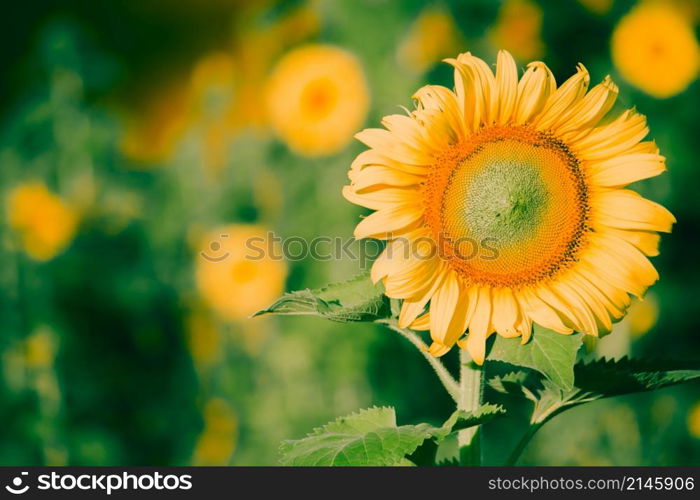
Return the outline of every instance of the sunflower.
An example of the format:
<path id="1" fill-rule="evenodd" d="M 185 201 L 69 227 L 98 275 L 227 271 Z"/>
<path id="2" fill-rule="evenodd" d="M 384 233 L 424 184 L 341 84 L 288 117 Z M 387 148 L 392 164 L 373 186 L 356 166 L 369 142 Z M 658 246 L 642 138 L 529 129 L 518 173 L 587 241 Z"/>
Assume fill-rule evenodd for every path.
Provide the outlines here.
<path id="1" fill-rule="evenodd" d="M 10 227 L 17 231 L 25 252 L 35 260 L 43 261 L 50 260 L 63 251 L 70 243 L 75 235 L 79 220 L 79 215 L 75 209 L 53 193 L 43 183 L 27 183 L 14 188 L 9 194 L 7 206 Z"/>
<path id="2" fill-rule="evenodd" d="M 398 326 L 429 330 L 433 341 L 428 352 L 440 357 L 456 343 L 467 350 L 478 364 L 484 362 L 486 339 L 495 332 L 504 337 L 521 337 L 523 344 L 530 338 L 533 322 L 563 334 L 579 331 L 594 336 L 611 331 L 613 322 L 622 318 L 633 296 L 641 296 L 659 276 L 646 257 L 658 254 L 659 231 L 670 231 L 674 217 L 661 206 L 624 187 L 629 183 L 658 175 L 665 170 L 665 162 L 653 142 L 641 141 L 648 133 L 645 117 L 631 109 L 609 118 L 618 90 L 608 76 L 588 92 L 589 74 L 583 66 L 559 88 L 546 64 L 533 61 L 519 80 L 515 62 L 508 52 L 499 52 L 495 75 L 484 61 L 467 53 L 446 61 L 455 68 L 455 91 L 439 86 L 424 86 L 414 96 L 417 108 L 407 115 L 388 115 L 382 122 L 386 129 L 366 129 L 356 137 L 370 147 L 353 161 L 344 195 L 351 202 L 376 211 L 357 225 L 354 237 L 386 239 L 386 248 L 372 266 L 371 278 L 383 282 L 388 297 L 403 299 Z"/>
<path id="3" fill-rule="evenodd" d="M 659 98 L 667 98 L 682 92 L 696 79 L 700 66 L 700 48 L 691 23 L 681 8 L 670 2 L 648 0 L 642 2 L 623 17 L 613 32 L 611 43 L 613 61 L 623 77 L 632 84 L 652 96 Z"/>
<path id="4" fill-rule="evenodd" d="M 312 44 L 295 49 L 283 57 L 274 69 L 267 85 L 267 107 L 271 125 L 278 135 L 296 152 L 308 156 L 328 155 L 339 151 L 350 141 L 354 132 L 363 124 L 368 108 L 368 92 L 363 70 L 358 61 L 351 53 L 334 46 Z"/>

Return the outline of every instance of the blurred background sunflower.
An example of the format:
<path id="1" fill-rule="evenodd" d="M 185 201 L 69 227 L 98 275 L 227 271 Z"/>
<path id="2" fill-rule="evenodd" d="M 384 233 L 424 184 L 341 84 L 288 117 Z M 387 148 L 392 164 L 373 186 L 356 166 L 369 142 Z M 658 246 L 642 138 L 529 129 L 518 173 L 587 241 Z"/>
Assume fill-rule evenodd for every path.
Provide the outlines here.
<path id="1" fill-rule="evenodd" d="M 697 129 L 700 125 L 698 29 L 700 6 L 697 0 L 451 0 L 392 2 L 387 0 L 133 1 L 103 3 L 38 1 L 8 6 L 0 33 L 0 224 L 0 319 L 1 464 L 94 465 L 276 465 L 278 444 L 336 416 L 375 404 L 396 406 L 402 423 L 437 422 L 452 408 L 418 353 L 402 340 L 369 325 L 342 325 L 305 318 L 247 319 L 285 290 L 314 287 L 353 276 L 361 267 L 359 261 L 298 259 L 249 261 L 241 258 L 241 242 L 251 237 L 349 237 L 359 216 L 370 213 L 346 202 L 340 194 L 350 162 L 363 148 L 352 135 L 412 102 L 406 97 L 426 82 L 451 86 L 452 70 L 440 60 L 466 50 L 493 62 L 499 49 L 511 51 L 521 72 L 528 60 L 544 60 L 560 83 L 583 61 L 595 82 L 610 74 L 620 86 L 620 105 L 646 114 L 653 137 L 667 158 L 668 175 L 638 183 L 633 189 L 669 208 L 679 221 L 654 262 L 662 278 L 610 335 L 587 347 L 602 356 L 646 355 L 699 357 L 700 341 L 692 311 L 700 307 L 700 266 L 693 260 L 700 226 Z M 537 435 L 522 463 L 542 465 L 700 464 L 700 402 L 697 383 L 653 393 L 597 402 L 557 418 Z"/>

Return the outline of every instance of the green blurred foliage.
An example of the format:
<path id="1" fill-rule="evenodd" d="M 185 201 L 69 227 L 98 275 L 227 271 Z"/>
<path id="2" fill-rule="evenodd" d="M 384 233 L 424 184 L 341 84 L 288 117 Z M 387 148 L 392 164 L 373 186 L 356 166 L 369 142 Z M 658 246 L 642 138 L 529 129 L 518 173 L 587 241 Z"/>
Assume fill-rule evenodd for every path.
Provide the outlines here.
<path id="1" fill-rule="evenodd" d="M 222 450 L 224 464 L 253 465 L 277 464 L 279 443 L 336 417 L 374 404 L 395 406 L 401 423 L 441 423 L 454 408 L 419 353 L 401 338 L 377 326 L 333 324 L 309 317 L 227 323 L 204 311 L 214 326 L 217 357 L 205 363 L 193 357 L 188 339 L 188 318 L 200 309 L 193 271 L 197 256 L 191 233 L 229 223 L 261 223 L 282 236 L 349 236 L 361 212 L 339 196 L 350 162 L 363 147 L 355 141 L 333 156 L 311 159 L 297 156 L 269 134 L 242 128 L 227 139 L 225 166 L 213 182 L 202 163 L 203 142 L 195 133 L 181 136 L 171 157 L 155 168 L 143 169 L 120 149 L 125 113 L 138 113 L 139 97 L 167 81 L 182 79 L 199 58 L 211 50 L 228 50 L 236 34 L 237 19 L 250 19 L 245 2 L 140 2 L 36 2 L 14 5 L 4 18 L 1 36 L 0 194 L 3 204 L 0 238 L 0 418 L 0 464 L 160 465 L 197 463 L 203 431 L 227 427 L 204 411 L 212 397 L 226 401 L 236 422 L 212 438 L 231 440 L 232 455 Z M 700 269 L 695 258 L 700 226 L 698 143 L 700 89 L 697 82 L 680 95 L 659 102 L 621 81 L 609 59 L 610 32 L 633 2 L 618 0 L 604 16 L 591 13 L 576 1 L 540 0 L 544 59 L 561 82 L 582 61 L 597 82 L 609 72 L 621 86 L 621 101 L 647 115 L 652 135 L 668 159 L 669 174 L 635 187 L 643 194 L 666 205 L 679 219 L 673 233 L 663 239 L 661 256 L 653 260 L 663 278 L 654 289 L 661 311 L 655 327 L 638 340 L 621 333 L 617 352 L 671 357 L 699 355 L 700 345 L 695 314 L 700 308 Z M 411 104 L 410 95 L 425 82 L 451 85 L 452 71 L 438 61 L 421 74 L 408 70 L 397 61 L 397 49 L 426 5 L 452 14 L 464 47 L 491 62 L 497 50 L 487 39 L 502 2 L 480 0 L 435 2 L 372 0 L 311 1 L 321 23 L 309 40 L 338 45 L 352 51 L 364 65 L 372 102 L 366 125 L 375 126 L 383 116 Z M 522 463 L 545 465 L 700 464 L 700 438 L 690 436 L 685 417 L 698 399 L 697 383 L 664 391 L 596 403 L 572 411 L 547 425 L 526 452 Z M 33 261 L 22 252 L 6 218 L 5 200 L 18 183 L 40 179 L 53 191 L 80 204 L 81 225 L 68 250 L 45 263 Z M 305 260 L 289 263 L 287 290 L 315 287 L 352 276 L 358 271 L 358 262 Z M 304 2 L 262 2 L 253 9 L 255 22 L 262 32 Z M 518 430 L 495 424 L 489 439 L 498 446 L 513 439 Z M 456 370 L 457 359 L 449 355 L 445 363 Z M 597 347 L 604 355 L 608 339 Z"/>

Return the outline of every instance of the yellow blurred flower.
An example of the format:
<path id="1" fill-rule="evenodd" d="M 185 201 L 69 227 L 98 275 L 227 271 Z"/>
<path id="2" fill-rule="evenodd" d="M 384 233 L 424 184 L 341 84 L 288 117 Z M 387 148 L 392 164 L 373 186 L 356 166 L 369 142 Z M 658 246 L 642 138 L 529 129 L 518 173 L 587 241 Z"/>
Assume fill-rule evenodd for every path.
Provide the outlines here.
<path id="1" fill-rule="evenodd" d="M 695 438 L 700 439 L 700 400 L 692 407 L 688 415 L 687 423 L 690 434 Z"/>
<path id="2" fill-rule="evenodd" d="M 220 356 L 220 335 L 217 326 L 211 317 L 203 311 L 198 310 L 191 313 L 186 322 L 186 327 L 188 344 L 191 355 L 197 366 L 201 367 L 205 367 L 215 362 Z"/>
<path id="3" fill-rule="evenodd" d="M 282 258 L 281 250 L 270 237 L 271 233 L 262 227 L 253 225 L 229 225 L 213 231 L 204 239 L 197 256 L 196 281 L 200 293 L 210 307 L 225 319 L 234 320 L 246 318 L 253 313 L 269 304 L 283 292 L 286 275 L 286 266 Z"/>
<path id="4" fill-rule="evenodd" d="M 410 29 L 407 35 L 398 48 L 398 58 L 400 63 L 407 68 L 417 73 L 421 73 L 427 70 L 434 64 L 458 51 L 460 43 L 460 36 L 455 24 L 454 20 L 450 14 L 441 8 L 431 6 L 423 10 Z"/>
<path id="5" fill-rule="evenodd" d="M 194 465 L 227 465 L 236 446 L 237 428 L 237 421 L 235 413 L 225 400 L 218 398 L 212 398 L 206 403 L 204 411 L 204 428 L 197 441 L 193 456 Z"/>
<path id="6" fill-rule="evenodd" d="M 364 74 L 359 62 L 352 54 L 340 48 L 324 45 L 308 45 L 296 49 L 285 55 L 278 63 L 269 79 L 267 87 L 267 108 L 273 130 L 295 151 L 308 157 L 335 153 L 344 147 L 363 123 L 367 113 L 369 97 Z"/>
<path id="7" fill-rule="evenodd" d="M 649 293 L 641 300 L 637 299 L 632 301 L 626 320 L 629 324 L 629 330 L 632 337 L 640 337 L 647 333 L 656 325 L 659 314 L 659 306 L 658 302 L 653 294 Z"/>
<path id="8" fill-rule="evenodd" d="M 45 327 L 40 327 L 25 339 L 24 344 L 24 348 L 25 362 L 28 367 L 35 368 L 47 368 L 52 366 L 54 362 L 56 350 L 56 341 L 55 336 L 49 328 Z"/>
<path id="9" fill-rule="evenodd" d="M 599 15 L 605 15 L 611 10 L 614 0 L 579 0 L 579 3 L 592 13 Z"/>
<path id="10" fill-rule="evenodd" d="M 179 78 L 174 81 L 153 91 L 140 101 L 136 111 L 129 113 L 125 120 L 124 129 L 120 144 L 121 151 L 127 157 L 141 163 L 144 168 L 165 162 L 170 159 L 187 128 L 191 106 L 189 89 Z"/>
<path id="11" fill-rule="evenodd" d="M 542 11 L 537 4 L 529 0 L 505 0 L 500 10 L 497 21 L 489 33 L 490 40 L 497 48 L 507 50 L 517 59 L 522 61 L 541 58 L 544 52 L 544 45 L 541 39 L 541 32 L 543 17 Z"/>
<path id="12" fill-rule="evenodd" d="M 612 59 L 622 76 L 632 84 L 652 96 L 659 98 L 667 98 L 682 92 L 697 77 L 700 66 L 700 49 L 691 23 L 674 3 L 655 0 L 648 0 L 641 3 L 623 17 L 612 34 Z"/>
<path id="13" fill-rule="evenodd" d="M 65 249 L 74 237 L 77 228 L 78 218 L 76 211 L 57 196 L 49 191 L 42 183 L 27 183 L 16 188 L 10 193 L 7 205 L 9 220 L 9 225 L 19 233 L 25 252 L 31 257 L 37 260 L 49 260 Z"/>

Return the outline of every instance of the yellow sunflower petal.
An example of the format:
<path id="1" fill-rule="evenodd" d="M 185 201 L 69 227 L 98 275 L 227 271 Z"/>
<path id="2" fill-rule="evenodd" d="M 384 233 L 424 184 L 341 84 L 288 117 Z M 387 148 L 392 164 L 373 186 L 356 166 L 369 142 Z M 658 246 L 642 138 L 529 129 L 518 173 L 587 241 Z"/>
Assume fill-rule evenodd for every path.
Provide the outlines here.
<path id="1" fill-rule="evenodd" d="M 550 96 L 545 104 L 542 112 L 533 122 L 536 127 L 541 130 L 546 130 L 553 126 L 561 117 L 566 115 L 570 108 L 581 100 L 586 93 L 590 79 L 588 72 L 583 65 L 579 65 L 577 69 L 577 73 L 565 82 Z"/>
<path id="2" fill-rule="evenodd" d="M 594 204 L 596 208 L 592 216 L 593 225 L 601 224 L 605 226 L 621 229 L 641 230 L 670 232 L 673 224 L 677 219 L 664 207 L 642 197 L 634 191 L 619 189 L 599 192 L 595 194 Z"/>
<path id="3" fill-rule="evenodd" d="M 486 340 L 490 333 L 489 328 L 491 323 L 492 305 L 491 290 L 487 287 L 482 287 L 479 291 L 475 310 L 469 324 L 469 331 L 464 346 L 468 351 L 474 362 L 480 365 L 484 362 L 485 356 Z"/>
<path id="4" fill-rule="evenodd" d="M 482 122 L 488 118 L 490 103 L 489 97 L 494 78 L 487 66 L 478 63 L 474 57 L 468 54 L 462 54 L 456 59 L 446 59 L 448 63 L 455 67 L 455 88 L 458 102 L 466 125 L 469 131 L 477 130 Z"/>
<path id="5" fill-rule="evenodd" d="M 403 115 L 395 114 L 386 116 L 382 120 L 382 124 L 396 137 L 401 137 L 403 142 L 420 151 L 432 151 L 434 147 L 433 143 L 428 140 L 424 129 L 419 122 L 409 116 Z"/>
<path id="6" fill-rule="evenodd" d="M 575 329 L 590 335 L 598 336 L 598 329 L 596 320 L 590 306 L 582 296 L 579 290 L 571 286 L 570 282 L 562 280 L 551 285 L 552 293 L 556 294 L 560 298 L 566 303 L 568 311 L 572 313 L 576 319 L 578 328 Z"/>
<path id="7" fill-rule="evenodd" d="M 613 157 L 627 152 L 640 142 L 648 133 L 645 117 L 631 110 L 624 112 L 616 119 L 610 123 L 593 129 L 590 133 L 586 134 L 580 139 L 570 141 L 571 147 L 577 151 L 579 159 L 586 161 L 601 160 Z"/>
<path id="8" fill-rule="evenodd" d="M 514 115 L 514 123 L 521 124 L 529 123 L 533 117 L 539 113 L 547 101 L 556 88 L 556 82 L 554 76 L 546 65 L 541 62 L 533 62 L 528 64 L 528 68 L 520 80 L 517 89 L 518 95 Z"/>
<path id="9" fill-rule="evenodd" d="M 616 236 L 629 242 L 641 251 L 648 256 L 655 256 L 659 255 L 659 246 L 661 237 L 658 233 L 651 231 L 638 231 L 624 230 L 609 228 L 605 232 Z"/>
<path id="10" fill-rule="evenodd" d="M 393 239 L 387 241 L 385 248 L 373 264 L 370 274 L 372 282 L 376 284 L 380 280 L 384 278 L 388 275 L 400 271 L 403 266 L 407 265 L 414 256 L 416 241 L 419 238 L 423 238 L 429 234 L 423 227 L 407 232 L 400 237 Z"/>
<path id="11" fill-rule="evenodd" d="M 518 75 L 516 63 L 512 56 L 506 51 L 501 50 L 498 54 L 497 62 L 496 79 L 497 94 L 498 98 L 493 101 L 497 103 L 498 109 L 497 116 L 494 116 L 495 123 L 504 124 L 511 120 L 514 113 L 518 95 Z"/>
<path id="12" fill-rule="evenodd" d="M 516 300 L 511 289 L 507 288 L 493 289 L 493 307 L 498 313 L 493 315 L 492 321 L 495 329 L 498 334 L 504 337 L 515 337 L 520 335 L 517 329 L 517 326 L 520 312 L 519 305 Z"/>
<path id="13" fill-rule="evenodd" d="M 381 165 L 366 167 L 358 171 L 350 171 L 349 175 L 353 188 L 357 191 L 377 185 L 401 186 L 402 187 L 420 184 L 424 180 L 423 176 L 412 174 Z"/>
<path id="14" fill-rule="evenodd" d="M 466 137 L 467 133 L 463 116 L 460 110 L 455 93 L 445 87 L 434 85 L 427 85 L 418 90 L 413 96 L 425 110 L 437 111 L 441 114 L 441 118 L 446 122 L 454 134 L 454 140 L 458 141 Z"/>
<path id="15" fill-rule="evenodd" d="M 430 331 L 433 341 L 447 345 L 446 338 L 447 332 L 460 296 L 459 292 L 460 288 L 457 276 L 454 271 L 448 271 L 444 281 L 431 300 L 430 305 Z"/>
<path id="16" fill-rule="evenodd" d="M 410 165 L 430 165 L 434 160 L 427 151 L 422 151 L 412 144 L 405 142 L 394 134 L 387 130 L 381 129 L 365 129 L 354 136 L 369 147 L 379 150 L 381 154 L 397 161 Z"/>
<path id="17" fill-rule="evenodd" d="M 427 352 L 433 356 L 440 357 L 449 352 L 450 346 L 445 345 L 438 342 L 433 342 L 429 348 Z"/>
<path id="18" fill-rule="evenodd" d="M 435 275 L 435 279 L 431 287 L 419 297 L 412 299 L 408 299 L 403 301 L 401 310 L 399 315 L 398 322 L 399 327 L 404 328 L 408 327 L 423 311 L 428 302 L 433 296 L 441 285 L 446 275 L 444 267 L 438 270 Z"/>
<path id="19" fill-rule="evenodd" d="M 529 289 L 524 289 L 517 294 L 521 298 L 527 315 L 540 325 L 544 327 L 560 333 L 571 333 L 573 330 L 562 322 L 562 320 L 552 307 L 550 306 Z"/>
<path id="20" fill-rule="evenodd" d="M 416 165 L 406 164 L 386 156 L 374 149 L 369 149 L 359 154 L 356 159 L 352 162 L 350 171 L 360 171 L 371 166 L 384 166 L 411 174 L 420 175 L 425 175 L 429 168 L 427 165 Z"/>
<path id="21" fill-rule="evenodd" d="M 393 298 L 413 298 L 419 295 L 433 283 L 434 275 L 439 266 L 440 261 L 436 258 L 430 259 L 426 259 L 412 256 L 408 260 L 404 261 L 399 268 L 388 274 L 384 281 L 385 291 L 386 295 Z"/>
<path id="22" fill-rule="evenodd" d="M 565 141 L 569 139 L 570 135 L 580 133 L 581 129 L 586 130 L 595 125 L 611 110 L 616 100 L 618 93 L 618 88 L 612 81 L 608 75 L 604 81 L 596 86 L 575 105 L 570 108 L 567 112 L 553 122 L 551 129 Z"/>
<path id="23" fill-rule="evenodd" d="M 590 179 L 592 183 L 605 187 L 621 187 L 634 182 L 659 175 L 666 170 L 664 157 L 658 154 L 652 153 L 633 153 L 614 157 L 603 161 L 590 162 L 588 167 L 591 173 Z"/>
<path id="24" fill-rule="evenodd" d="M 410 329 L 422 331 L 426 331 L 430 329 L 430 314 L 431 313 L 427 312 L 419 317 L 409 325 Z"/>
<path id="25" fill-rule="evenodd" d="M 408 203 L 415 197 L 416 191 L 409 188 L 388 188 L 376 189 L 372 191 L 366 191 L 359 193 L 351 186 L 344 186 L 342 190 L 342 195 L 349 201 L 360 206 L 375 210 L 390 209 L 402 204 Z"/>
<path id="26" fill-rule="evenodd" d="M 406 230 L 422 216 L 422 209 L 413 205 L 405 204 L 383 209 L 377 211 L 368 216 L 356 226 L 354 233 L 355 239 L 370 238 L 385 239 Z"/>

